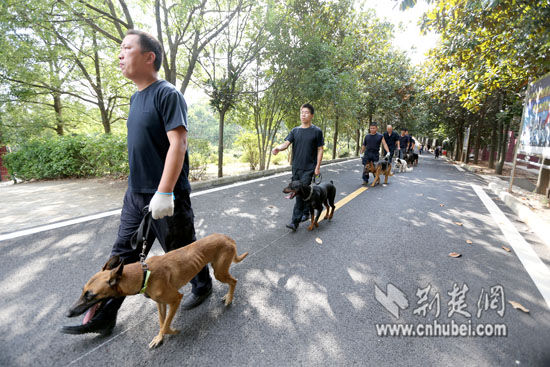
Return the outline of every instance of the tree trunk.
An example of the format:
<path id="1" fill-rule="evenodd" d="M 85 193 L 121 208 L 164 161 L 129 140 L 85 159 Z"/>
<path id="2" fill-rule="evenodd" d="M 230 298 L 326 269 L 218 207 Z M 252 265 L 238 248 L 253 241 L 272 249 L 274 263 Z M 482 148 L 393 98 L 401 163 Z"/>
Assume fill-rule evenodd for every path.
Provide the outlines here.
<path id="1" fill-rule="evenodd" d="M 495 167 L 495 156 L 497 149 L 497 139 L 498 121 L 494 117 L 492 124 L 491 140 L 490 153 L 488 165 L 489 168 L 494 169 Z"/>
<path id="2" fill-rule="evenodd" d="M 497 175 L 502 175 L 503 168 L 505 160 L 507 147 L 508 140 L 507 138 L 507 134 L 509 129 L 510 121 L 508 120 L 503 124 L 504 126 L 503 130 L 501 132 L 502 136 L 501 141 L 501 152 L 499 160 L 495 171 Z"/>
<path id="3" fill-rule="evenodd" d="M 476 134 L 474 148 L 474 164 L 478 164 L 479 160 L 479 154 L 480 146 L 481 134 L 483 123 L 483 118 L 484 120 L 483 116 L 477 123 L 476 125 L 477 131 L 476 129 Z"/>
<path id="4" fill-rule="evenodd" d="M 339 121 L 339 117 L 338 113 L 336 113 L 335 126 L 334 133 L 333 146 L 332 159 L 336 159 L 337 147 L 338 139 Z"/>
<path id="5" fill-rule="evenodd" d="M 469 154 L 472 144 L 471 133 L 471 129 L 470 132 L 468 139 L 468 145 L 467 145 L 465 157 L 464 161 L 465 163 L 469 163 L 470 159 L 469 158 Z"/>
<path id="6" fill-rule="evenodd" d="M 222 109 L 222 110 L 219 111 L 219 133 L 218 154 L 218 176 L 219 178 L 223 177 L 223 154 L 224 148 L 223 144 L 224 122 L 225 115 L 226 111 Z"/>
<path id="7" fill-rule="evenodd" d="M 359 154 L 361 143 L 361 133 L 360 128 L 357 128 L 356 131 L 356 142 L 355 151 L 355 155 L 358 156 Z"/>
<path id="8" fill-rule="evenodd" d="M 56 131 L 57 135 L 62 136 L 64 135 L 64 125 L 62 117 L 62 111 L 61 98 L 60 93 L 54 92 L 56 93 L 53 93 L 54 106 L 56 121 Z"/>

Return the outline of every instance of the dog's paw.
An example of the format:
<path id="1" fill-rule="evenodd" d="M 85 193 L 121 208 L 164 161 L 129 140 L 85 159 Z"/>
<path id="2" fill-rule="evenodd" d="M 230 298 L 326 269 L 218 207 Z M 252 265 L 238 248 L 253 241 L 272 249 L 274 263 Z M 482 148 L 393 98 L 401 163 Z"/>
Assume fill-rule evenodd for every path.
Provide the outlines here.
<path id="1" fill-rule="evenodd" d="M 180 330 L 169 328 L 168 329 L 168 330 L 163 333 L 165 334 L 172 335 L 176 335 L 180 333 Z"/>
<path id="2" fill-rule="evenodd" d="M 312 231 L 314 227 L 313 224 L 309 226 L 308 225 L 308 230 L 311 231 Z"/>
<path id="3" fill-rule="evenodd" d="M 161 345 L 163 341 L 163 334 L 158 334 L 149 344 L 149 349 L 152 349 L 157 347 Z"/>
<path id="4" fill-rule="evenodd" d="M 222 297 L 222 301 L 224 302 L 225 306 L 229 306 L 232 303 L 233 297 L 230 297 L 229 294 L 227 294 Z"/>

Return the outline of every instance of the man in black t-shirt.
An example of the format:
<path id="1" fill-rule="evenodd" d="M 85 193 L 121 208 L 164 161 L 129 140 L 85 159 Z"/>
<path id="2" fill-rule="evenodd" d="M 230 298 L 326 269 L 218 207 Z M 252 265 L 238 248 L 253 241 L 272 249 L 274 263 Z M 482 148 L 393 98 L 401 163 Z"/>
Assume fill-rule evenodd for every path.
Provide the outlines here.
<path id="1" fill-rule="evenodd" d="M 188 179 L 189 168 L 187 146 L 187 108 L 183 95 L 171 84 L 158 78 L 158 73 L 162 60 L 162 46 L 156 39 L 147 33 L 129 29 L 122 43 L 119 57 L 122 74 L 136 84 L 138 91 L 131 97 L 129 114 L 127 122 L 128 136 L 127 140 L 130 174 L 128 180 L 128 188 L 124 198 L 117 238 L 112 248 L 111 255 L 118 255 L 124 263 L 138 262 L 141 248 L 132 249 L 131 240 L 145 215 L 143 208 L 148 205 L 153 219 L 147 243 L 147 254 L 156 237 L 165 252 L 182 247 L 195 241 L 194 215 L 190 200 L 190 185 Z M 121 297 L 108 300 L 97 304 L 88 311 L 81 326 L 64 326 L 61 331 L 70 334 L 97 333 L 105 335 L 110 333 L 115 326 L 117 313 L 125 297 Z M 184 309 L 195 307 L 204 301 L 212 292 L 212 283 L 207 265 L 191 280 L 192 292 L 182 305 Z"/>
<path id="2" fill-rule="evenodd" d="M 389 159 L 389 148 L 382 134 L 377 132 L 377 126 L 376 122 L 371 122 L 369 128 L 369 134 L 366 135 L 363 141 L 363 144 L 361 148 L 361 153 L 363 154 L 362 161 L 363 167 L 369 162 L 378 162 L 379 158 L 380 146 L 382 144 L 387 153 L 385 157 Z M 369 173 L 363 170 L 362 176 L 363 180 L 363 185 L 367 185 L 369 178 Z"/>
<path id="3" fill-rule="evenodd" d="M 383 137 L 389 149 L 390 156 L 389 157 L 390 161 L 393 157 L 396 146 L 397 146 L 398 151 L 400 146 L 399 134 L 396 133 L 398 132 L 393 131 L 393 129 L 392 125 L 388 124 L 387 126 L 387 130 L 383 135 Z"/>
<path id="4" fill-rule="evenodd" d="M 290 144 L 292 144 L 292 181 L 300 181 L 307 186 L 311 184 L 313 175 L 319 175 L 323 152 L 324 140 L 322 132 L 318 127 L 312 124 L 312 120 L 314 115 L 314 109 L 311 104 L 307 103 L 301 106 L 300 114 L 301 126 L 293 128 L 286 138 L 284 143 L 276 147 L 272 150 L 272 154 L 276 155 L 281 151 L 287 149 Z M 302 199 L 301 196 L 295 196 L 296 200 L 291 221 L 286 226 L 294 231 L 296 231 L 300 222 L 305 221 L 309 218 L 310 210 L 310 204 Z"/>
<path id="5" fill-rule="evenodd" d="M 399 154 L 399 158 L 404 159 L 405 156 L 409 148 L 410 140 L 409 141 L 409 137 L 406 133 L 407 131 L 406 127 L 401 129 L 401 134 L 399 138 L 400 146 Z"/>

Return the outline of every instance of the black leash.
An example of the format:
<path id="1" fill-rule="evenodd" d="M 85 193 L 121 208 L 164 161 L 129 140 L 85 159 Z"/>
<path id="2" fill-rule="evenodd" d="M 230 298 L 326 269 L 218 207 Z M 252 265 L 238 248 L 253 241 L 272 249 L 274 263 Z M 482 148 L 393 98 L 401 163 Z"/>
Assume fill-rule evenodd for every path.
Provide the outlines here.
<path id="1" fill-rule="evenodd" d="M 149 210 L 149 206 L 145 206 L 143 210 L 146 213 L 141 222 L 136 232 L 131 239 L 131 245 L 133 249 L 137 249 L 140 244 L 142 248 L 140 255 L 139 255 L 141 267 L 145 272 L 148 268 L 145 262 L 146 255 L 145 253 L 147 246 L 147 240 L 149 233 L 152 221 L 152 214 Z"/>

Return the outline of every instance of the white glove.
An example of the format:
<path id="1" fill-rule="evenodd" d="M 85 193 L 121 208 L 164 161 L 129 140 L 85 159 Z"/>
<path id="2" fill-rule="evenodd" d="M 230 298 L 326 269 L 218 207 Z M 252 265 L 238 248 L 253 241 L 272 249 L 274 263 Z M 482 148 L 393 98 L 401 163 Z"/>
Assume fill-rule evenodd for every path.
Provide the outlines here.
<path id="1" fill-rule="evenodd" d="M 389 158 L 390 154 L 389 151 L 385 156 L 384 158 L 386 159 Z"/>
<path id="2" fill-rule="evenodd" d="M 158 219 L 162 218 L 166 216 L 172 216 L 174 213 L 174 197 L 173 193 L 161 193 L 157 191 L 154 195 L 149 204 L 149 210 L 152 214 L 153 219 Z"/>

